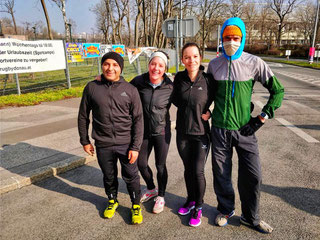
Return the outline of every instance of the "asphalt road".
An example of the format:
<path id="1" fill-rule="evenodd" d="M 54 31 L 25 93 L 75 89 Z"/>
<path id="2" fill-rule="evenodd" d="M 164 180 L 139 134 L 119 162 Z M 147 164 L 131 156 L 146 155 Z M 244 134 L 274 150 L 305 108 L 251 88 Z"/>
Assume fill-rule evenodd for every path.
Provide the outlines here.
<path id="1" fill-rule="evenodd" d="M 0 239 L 7 239 L 193 239 L 320 239 L 320 167 L 319 163 L 320 155 L 320 71 L 277 64 L 270 64 L 273 70 L 285 87 L 285 98 L 282 106 L 276 113 L 275 119 L 269 120 L 257 133 L 263 173 L 263 182 L 261 194 L 260 209 L 261 218 L 274 227 L 274 232 L 270 235 L 263 235 L 239 224 L 239 218 L 241 214 L 239 196 L 236 194 L 236 216 L 231 219 L 229 225 L 223 228 L 214 226 L 214 219 L 217 212 L 216 207 L 217 203 L 212 185 L 211 157 L 209 156 L 205 171 L 207 183 L 202 223 L 198 228 L 192 228 L 188 226 L 188 217 L 176 215 L 180 205 L 184 203 L 186 194 L 183 176 L 183 166 L 176 149 L 174 130 L 167 163 L 169 174 L 169 179 L 165 198 L 166 206 L 164 212 L 158 215 L 152 214 L 153 201 L 143 204 L 144 223 L 139 226 L 130 226 L 130 210 L 131 206 L 125 185 L 120 176 L 119 197 L 120 206 L 115 217 L 110 220 L 103 219 L 102 215 L 107 202 L 102 184 L 102 175 L 96 161 L 70 171 L 60 175 L 0 196 L 1 213 L 0 218 Z M 255 87 L 253 99 L 255 106 L 254 114 L 259 114 L 262 105 L 267 101 L 268 92 L 258 84 Z M 237 187 L 237 171 L 238 165 L 235 152 L 234 156 L 233 177 L 234 188 Z M 34 134 L 45 137 L 46 133 L 37 130 Z M 53 123 L 61 132 L 61 124 Z M 154 160 L 153 155 L 150 161 L 154 170 Z M 55 130 L 45 125 L 44 129 Z M 145 188 L 144 180 L 141 187 Z M 14 141 L 23 141 L 19 139 Z"/>

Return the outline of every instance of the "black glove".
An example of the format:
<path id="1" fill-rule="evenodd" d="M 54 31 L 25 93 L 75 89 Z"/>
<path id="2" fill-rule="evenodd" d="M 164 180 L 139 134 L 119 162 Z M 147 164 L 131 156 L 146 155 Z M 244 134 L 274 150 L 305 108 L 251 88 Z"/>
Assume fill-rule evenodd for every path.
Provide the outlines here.
<path id="1" fill-rule="evenodd" d="M 262 123 L 258 116 L 257 117 L 251 118 L 248 123 L 241 128 L 240 129 L 240 134 L 244 136 L 249 136 L 254 134 L 264 123 Z"/>

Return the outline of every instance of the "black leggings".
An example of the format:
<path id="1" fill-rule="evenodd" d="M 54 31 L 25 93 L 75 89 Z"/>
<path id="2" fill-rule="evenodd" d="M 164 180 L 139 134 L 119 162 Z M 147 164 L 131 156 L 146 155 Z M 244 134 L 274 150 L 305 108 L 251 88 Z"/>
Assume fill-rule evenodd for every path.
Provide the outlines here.
<path id="1" fill-rule="evenodd" d="M 206 186 L 206 182 L 204 173 L 204 169 L 210 146 L 209 136 L 207 135 L 196 136 L 190 135 L 186 135 L 177 133 L 177 146 L 179 154 L 183 161 L 184 167 L 185 169 L 184 174 L 187 191 L 188 196 L 187 199 L 189 201 L 195 201 L 197 207 L 202 207 Z"/>
<path id="2" fill-rule="evenodd" d="M 103 181 L 106 193 L 109 199 L 117 199 L 118 189 L 118 175 L 117 160 L 120 159 L 122 177 L 126 184 L 129 195 L 131 200 L 133 204 L 139 204 L 140 200 L 140 178 L 136 162 L 134 164 L 130 164 L 128 158 L 128 145 L 120 145 L 122 146 L 102 147 L 96 147 L 97 151 L 97 157 L 99 165 L 103 173 Z"/>
<path id="3" fill-rule="evenodd" d="M 153 147 L 154 147 L 155 157 L 155 163 L 157 170 L 158 191 L 158 195 L 163 197 L 165 195 L 165 191 L 168 179 L 166 164 L 166 160 L 168 152 L 170 142 L 171 138 L 171 133 L 169 132 L 164 135 L 154 136 L 143 140 L 141 148 L 138 159 L 138 167 L 141 175 L 145 181 L 148 189 L 150 190 L 156 188 L 153 179 L 153 174 L 151 169 L 148 164 L 148 160 Z"/>

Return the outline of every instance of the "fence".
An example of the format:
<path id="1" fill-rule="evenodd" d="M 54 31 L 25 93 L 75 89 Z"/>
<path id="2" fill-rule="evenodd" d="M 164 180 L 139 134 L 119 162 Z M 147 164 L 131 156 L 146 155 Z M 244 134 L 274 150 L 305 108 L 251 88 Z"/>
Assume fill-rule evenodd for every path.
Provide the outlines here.
<path id="1" fill-rule="evenodd" d="M 68 88 L 68 84 L 66 76 L 65 70 L 55 70 L 57 71 L 52 71 L 32 73 L 25 73 L 5 75 L 0 75 L 0 95 L 18 94 L 18 87 L 21 93 L 37 92 L 42 90 L 51 89 L 61 89 Z M 82 62 L 74 63 L 68 63 L 69 73 L 71 86 L 82 86 L 91 81 L 101 72 L 101 68 L 100 64 L 101 58 L 92 58 L 90 59 L 86 59 Z M 124 56 L 125 66 L 122 74 L 127 81 L 129 81 L 136 76 L 147 71 L 148 67 L 148 58 L 144 55 L 140 55 L 138 59 L 131 64 L 129 64 L 128 58 Z M 169 56 L 169 68 L 175 65 L 175 51 L 170 49 L 165 49 Z"/>

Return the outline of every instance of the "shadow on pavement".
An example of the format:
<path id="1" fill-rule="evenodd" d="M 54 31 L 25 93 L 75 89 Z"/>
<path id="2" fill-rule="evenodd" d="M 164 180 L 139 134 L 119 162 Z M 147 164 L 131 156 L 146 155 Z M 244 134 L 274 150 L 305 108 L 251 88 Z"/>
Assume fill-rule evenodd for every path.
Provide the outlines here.
<path id="1" fill-rule="evenodd" d="M 103 218 L 103 213 L 107 205 L 108 199 L 104 192 L 103 182 L 103 178 L 101 170 L 91 166 L 85 165 L 81 167 L 47 180 L 36 183 L 34 185 L 51 191 L 56 192 L 67 195 L 71 197 L 76 198 L 82 201 L 88 202 L 94 205 L 98 211 L 101 218 Z M 121 201 L 117 211 L 119 214 L 127 224 L 131 223 L 130 213 L 130 209 L 121 205 Z M 128 197 L 128 202 L 130 200 L 125 184 L 122 179 L 118 178 L 119 184 L 119 193 L 125 193 Z M 102 188 L 102 195 L 99 195 L 87 189 L 93 187 Z"/>
<path id="2" fill-rule="evenodd" d="M 261 191 L 274 195 L 279 197 L 294 207 L 298 209 L 306 212 L 312 215 L 314 215 L 320 217 L 319 198 L 320 200 L 320 190 L 296 187 L 280 187 L 262 184 Z"/>
<path id="3" fill-rule="evenodd" d="M 29 174 L 35 175 L 35 171 L 39 169 L 39 173 L 36 175 L 41 175 L 40 172 L 43 172 L 45 168 L 50 169 L 50 167 L 54 168 L 58 167 L 61 162 L 67 159 L 73 160 L 73 158 L 78 159 L 83 158 L 83 157 L 59 151 L 53 149 L 35 146 L 24 142 L 20 142 L 12 145 L 7 145 L 0 149 L 0 159 L 1 175 L 1 179 L 4 179 L 9 173 L 13 173 L 22 176 L 28 177 L 28 173 Z"/>
<path id="4" fill-rule="evenodd" d="M 320 125 L 295 125 L 296 127 L 306 129 L 316 130 L 320 130 Z"/>

